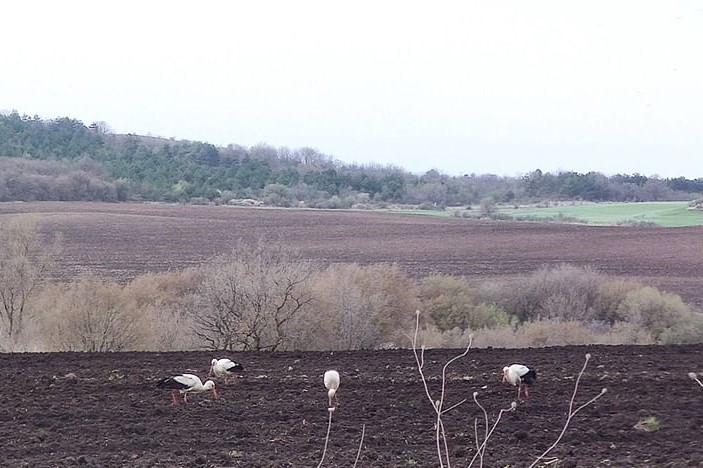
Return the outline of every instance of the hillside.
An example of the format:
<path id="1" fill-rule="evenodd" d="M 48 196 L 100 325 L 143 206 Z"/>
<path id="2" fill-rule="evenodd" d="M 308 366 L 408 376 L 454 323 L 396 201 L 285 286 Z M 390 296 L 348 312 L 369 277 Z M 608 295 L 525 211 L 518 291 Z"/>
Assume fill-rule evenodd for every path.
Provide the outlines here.
<path id="1" fill-rule="evenodd" d="M 327 208 L 340 208 L 376 206 L 392 203 L 417 205 L 429 209 L 484 203 L 511 203 L 543 200 L 636 201 L 692 200 L 703 195 L 703 178 L 691 179 L 683 177 L 664 179 L 637 174 L 608 176 L 594 172 L 584 174 L 572 172 L 544 173 L 538 169 L 521 177 L 502 177 L 490 174 L 478 175 L 471 173 L 471 163 L 467 162 L 466 175 L 459 177 L 449 176 L 434 170 L 418 175 L 396 167 L 346 164 L 312 148 L 277 148 L 264 144 L 247 147 L 236 145 L 217 147 L 209 143 L 135 135 L 118 135 L 110 133 L 107 123 L 99 122 L 88 125 L 71 118 L 44 120 L 14 113 L 0 115 L 0 201 L 31 200 L 90 200 L 113 201 L 142 200 L 199 203 L 225 203 L 234 199 L 254 199 L 271 206 L 301 206 Z"/>

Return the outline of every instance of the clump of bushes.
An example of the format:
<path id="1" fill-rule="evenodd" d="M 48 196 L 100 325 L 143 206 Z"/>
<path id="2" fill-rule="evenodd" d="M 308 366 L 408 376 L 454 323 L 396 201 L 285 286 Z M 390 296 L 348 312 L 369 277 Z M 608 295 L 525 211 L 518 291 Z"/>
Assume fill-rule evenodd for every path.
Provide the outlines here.
<path id="1" fill-rule="evenodd" d="M 117 284 L 103 280 L 91 275 L 87 275 L 72 283 L 51 288 L 52 303 L 44 323 L 48 343 L 53 350 L 67 351 L 104 352 L 138 350 L 144 341 L 142 337 L 144 316 L 140 315 L 134 303 L 134 298 L 126 293 L 125 289 Z M 44 300 L 50 300 L 49 295 L 45 295 Z"/>
<path id="2" fill-rule="evenodd" d="M 353 350 L 358 349 L 376 349 L 382 347 L 404 347 L 413 323 L 408 310 L 415 310 L 420 305 L 415 292 L 415 283 L 396 265 L 381 264 L 365 266 L 354 264 L 336 264 L 328 267 L 315 275 L 312 286 L 316 300 L 312 303 L 303 323 L 298 323 L 301 327 L 300 340 L 295 343 L 295 347 L 301 349 Z"/>
<path id="3" fill-rule="evenodd" d="M 700 342 L 703 335 L 703 316 L 693 313 L 687 305 L 683 302 L 679 296 L 669 293 L 662 292 L 650 286 L 628 292 L 620 306 L 620 310 L 626 321 L 640 327 L 650 333 L 656 343 L 666 344 L 675 343 L 691 343 Z"/>
<path id="4" fill-rule="evenodd" d="M 589 344 L 647 344 L 690 343 L 703 341 L 703 315 L 693 311 L 678 296 L 633 282 L 607 276 L 589 267 L 579 267 L 572 265 L 560 265 L 553 267 L 544 267 L 523 278 L 474 286 L 460 278 L 436 276 L 424 278 L 420 288 L 421 302 L 434 321 L 423 329 L 425 342 L 434 347 L 463 347 L 469 334 L 474 334 L 474 346 L 520 347 Z M 489 314 L 476 314 L 482 310 L 490 310 Z"/>
<path id="5" fill-rule="evenodd" d="M 425 310 L 419 333 L 427 347 L 465 347 L 469 335 L 474 335 L 474 346 L 521 347 L 592 344 L 646 344 L 691 343 L 703 341 L 703 314 L 692 311 L 678 296 L 633 282 L 609 277 L 589 267 L 562 265 L 541 268 L 520 279 L 480 284 L 461 277 L 433 274 L 419 280 L 409 277 L 399 266 L 386 264 L 364 265 L 353 264 L 313 265 L 281 246 L 261 243 L 254 245 L 237 245 L 231 254 L 186 271 L 144 275 L 125 285 L 88 275 L 68 284 L 47 283 L 33 295 L 27 306 L 27 323 L 24 348 L 39 351 L 111 351 L 142 350 L 165 351 L 197 349 L 260 350 L 352 350 L 410 346 L 415 310 Z"/>
<path id="6" fill-rule="evenodd" d="M 509 324 L 511 319 L 510 315 L 494 304 L 487 304 L 479 301 L 476 289 L 464 278 L 445 275 L 433 274 L 421 280 L 419 291 L 419 298 L 424 311 L 428 313 L 439 330 L 444 332 L 455 328 L 468 329 L 492 328 Z"/>

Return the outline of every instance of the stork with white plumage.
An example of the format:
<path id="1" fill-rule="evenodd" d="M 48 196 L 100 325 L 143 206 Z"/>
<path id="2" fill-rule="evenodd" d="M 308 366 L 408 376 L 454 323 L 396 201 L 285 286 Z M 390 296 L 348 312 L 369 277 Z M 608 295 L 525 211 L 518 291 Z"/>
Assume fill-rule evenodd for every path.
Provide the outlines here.
<path id="1" fill-rule="evenodd" d="M 335 408 L 338 404 L 338 400 L 336 394 L 339 388 L 340 384 L 340 377 L 339 373 L 335 370 L 327 370 L 324 375 L 324 384 L 328 392 L 328 396 L 329 408 Z"/>
<path id="2" fill-rule="evenodd" d="M 511 384 L 518 387 L 517 392 L 517 400 L 519 401 L 522 388 L 524 387 L 525 399 L 529 398 L 529 387 L 535 384 L 537 379 L 536 371 L 533 369 L 521 364 L 513 364 L 503 368 L 503 373 L 502 382 Z"/>
<path id="3" fill-rule="evenodd" d="M 173 405 L 178 405 L 179 401 L 178 394 L 183 395 L 183 403 L 187 404 L 189 393 L 200 393 L 212 390 L 215 399 L 219 399 L 215 384 L 212 380 L 208 380 L 203 384 L 200 378 L 193 374 L 181 374 L 162 379 L 157 383 L 157 387 L 171 389 Z"/>
<path id="4" fill-rule="evenodd" d="M 241 372 L 245 370 L 242 365 L 227 358 L 217 359 L 213 358 L 211 362 L 210 371 L 209 375 L 217 377 L 217 378 L 224 377 L 225 383 L 229 383 L 229 377 L 233 376 L 237 372 Z"/>

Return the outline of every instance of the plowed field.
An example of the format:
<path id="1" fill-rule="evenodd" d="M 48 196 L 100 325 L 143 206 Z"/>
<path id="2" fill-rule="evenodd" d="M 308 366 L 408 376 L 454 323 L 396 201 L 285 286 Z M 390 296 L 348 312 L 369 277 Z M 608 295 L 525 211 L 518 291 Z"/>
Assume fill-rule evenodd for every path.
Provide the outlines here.
<path id="1" fill-rule="evenodd" d="M 192 396 L 187 406 L 172 406 L 168 392 L 155 388 L 156 380 L 172 373 L 193 372 L 205 377 L 212 353 L 0 354 L 0 375 L 5 384 L 0 396 L 1 466 L 34 468 L 83 466 L 126 467 L 316 467 L 321 458 L 328 418 L 322 373 L 331 367 L 341 371 L 340 404 L 333 416 L 329 446 L 323 467 L 353 467 L 364 425 L 365 431 L 358 467 L 438 467 L 434 437 L 433 412 L 422 386 L 411 349 L 373 352 L 313 353 L 240 353 L 229 356 L 245 365 L 245 373 L 232 385 L 217 384 L 222 398 L 214 400 L 211 393 Z M 452 466 L 466 467 L 474 454 L 473 420 L 482 415 L 471 401 L 474 390 L 494 421 L 499 408 L 508 407 L 515 396 L 514 388 L 500 383 L 501 366 L 517 361 L 536 367 L 539 379 L 528 400 L 503 417 L 488 445 L 484 467 L 526 467 L 555 440 L 562 429 L 576 376 L 588 351 L 592 357 L 576 398 L 579 405 L 607 387 L 607 394 L 575 416 L 560 445 L 548 456 L 546 467 L 670 467 L 703 466 L 703 391 L 686 373 L 702 370 L 703 345 L 650 347 L 620 346 L 567 347 L 519 350 L 478 349 L 449 367 L 445 407 L 470 399 L 444 415 Z M 433 395 L 439 396 L 441 366 L 458 351 L 427 350 L 425 370 Z M 637 431 L 634 427 L 644 417 L 656 417 L 662 425 L 656 432 Z"/>
<path id="2" fill-rule="evenodd" d="M 32 212 L 41 216 L 41 229 L 44 234 L 61 233 L 66 248 L 58 270 L 63 277 L 72 277 L 87 271 L 125 281 L 147 271 L 167 271 L 197 265 L 215 254 L 228 252 L 238 240 L 280 240 L 301 250 L 305 256 L 324 262 L 397 263 L 412 276 L 420 277 L 432 272 L 462 275 L 479 280 L 523 275 L 545 265 L 564 263 L 591 266 L 602 272 L 635 279 L 679 295 L 690 304 L 703 305 L 703 226 L 687 228 L 646 228 L 503 222 L 481 222 L 462 219 L 444 219 L 381 213 L 139 204 L 67 203 L 0 203 L 0 222 L 15 214 Z"/>

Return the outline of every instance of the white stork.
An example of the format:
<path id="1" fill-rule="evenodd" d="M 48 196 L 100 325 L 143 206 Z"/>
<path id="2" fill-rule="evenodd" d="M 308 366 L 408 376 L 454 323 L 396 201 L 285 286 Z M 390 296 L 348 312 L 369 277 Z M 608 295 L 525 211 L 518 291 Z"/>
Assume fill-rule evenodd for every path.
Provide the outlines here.
<path id="1" fill-rule="evenodd" d="M 528 388 L 536 383 L 537 376 L 535 370 L 520 364 L 513 364 L 503 368 L 503 373 L 502 382 L 506 382 L 518 387 L 517 394 L 517 400 L 520 401 L 520 394 L 524 383 L 525 385 L 525 398 L 529 398 L 529 393 Z"/>
<path id="2" fill-rule="evenodd" d="M 231 360 L 227 358 L 218 359 L 214 358 L 211 362 L 210 371 L 209 375 L 217 377 L 224 377 L 226 383 L 229 383 L 227 379 L 236 372 L 240 372 L 244 370 L 242 365 Z"/>
<path id="3" fill-rule="evenodd" d="M 200 393 L 212 390 L 215 399 L 220 399 L 215 387 L 215 383 L 210 379 L 203 384 L 200 378 L 193 374 L 181 374 L 175 376 L 164 378 L 157 383 L 157 387 L 171 389 L 172 391 L 172 400 L 174 405 L 179 405 L 178 393 L 182 394 L 184 404 L 187 404 L 187 395 L 190 393 Z"/>
<path id="4" fill-rule="evenodd" d="M 340 377 L 339 373 L 335 370 L 327 370 L 324 375 L 324 384 L 328 391 L 329 408 L 334 408 L 338 403 L 336 393 L 339 387 L 340 383 Z"/>

